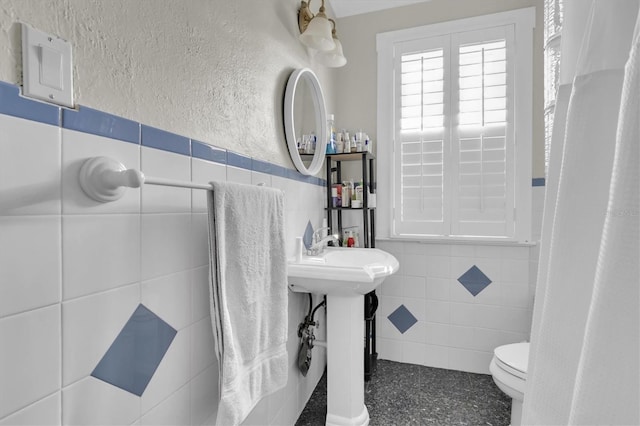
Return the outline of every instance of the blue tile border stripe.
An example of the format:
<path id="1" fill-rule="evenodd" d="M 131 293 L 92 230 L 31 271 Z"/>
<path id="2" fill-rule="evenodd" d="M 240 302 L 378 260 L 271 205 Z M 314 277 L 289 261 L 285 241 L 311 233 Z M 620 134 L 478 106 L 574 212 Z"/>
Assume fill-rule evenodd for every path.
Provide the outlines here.
<path id="1" fill-rule="evenodd" d="M 227 151 L 227 163 L 228 165 L 248 170 L 252 170 L 252 161 L 251 157 L 248 157 L 231 151 Z"/>
<path id="2" fill-rule="evenodd" d="M 210 145 L 194 140 L 192 140 L 192 157 L 223 164 L 227 164 L 227 151 L 225 150 L 218 149 Z"/>
<path id="3" fill-rule="evenodd" d="M 16 85 L 0 81 L 0 114 L 21 118 L 85 133 L 92 134 L 163 150 L 195 158 L 229 165 L 249 170 L 320 186 L 326 186 L 325 179 L 303 175 L 296 170 L 215 147 L 211 145 L 118 116 L 80 105 L 75 109 L 69 109 L 23 97 L 20 94 L 20 88 Z"/>
<path id="4" fill-rule="evenodd" d="M 56 126 L 60 126 L 60 107 L 42 102 L 33 100 L 20 96 L 20 88 L 14 85 L 0 81 L 0 114 L 8 115 L 33 121 L 39 122 Z"/>
<path id="5" fill-rule="evenodd" d="M 268 174 L 274 174 L 272 173 L 274 166 L 274 165 L 270 163 L 261 160 L 253 159 L 252 160 L 252 170 L 258 172 Z"/>
<path id="6" fill-rule="evenodd" d="M 111 138 L 133 143 L 140 144 L 140 124 L 136 122 L 86 107 L 79 107 L 78 111 L 63 109 L 62 122 L 62 127 L 69 129 Z"/>
<path id="7" fill-rule="evenodd" d="M 144 125 L 141 125 L 141 144 L 144 146 L 163 150 L 180 154 L 187 156 L 191 156 L 191 143 L 190 139 L 179 135 L 156 128 Z"/>
<path id="8" fill-rule="evenodd" d="M 326 186 L 326 179 L 301 174 L 296 170 L 221 149 L 214 146 L 127 119 L 80 105 L 77 110 L 68 109 L 22 97 L 18 86 L 0 80 L 0 114 L 7 115 L 61 127 L 86 133 L 98 135 L 159 149 L 209 161 L 215 162 L 320 186 Z M 545 178 L 532 178 L 532 187 L 545 186 Z"/>

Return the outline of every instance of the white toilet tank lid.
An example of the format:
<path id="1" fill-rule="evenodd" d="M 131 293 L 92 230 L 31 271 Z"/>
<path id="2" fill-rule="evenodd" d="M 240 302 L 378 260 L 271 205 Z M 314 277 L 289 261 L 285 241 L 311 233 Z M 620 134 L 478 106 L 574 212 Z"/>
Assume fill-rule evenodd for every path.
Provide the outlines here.
<path id="1" fill-rule="evenodd" d="M 523 342 L 521 343 L 509 344 L 495 348 L 494 354 L 502 363 L 526 375 L 527 371 L 529 355 L 529 342 Z"/>

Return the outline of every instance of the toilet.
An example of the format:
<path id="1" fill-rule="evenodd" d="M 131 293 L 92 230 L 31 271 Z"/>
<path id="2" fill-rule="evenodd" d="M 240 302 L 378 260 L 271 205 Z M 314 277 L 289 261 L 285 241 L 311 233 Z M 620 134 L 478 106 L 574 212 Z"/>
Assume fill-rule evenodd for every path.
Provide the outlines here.
<path id="1" fill-rule="evenodd" d="M 511 418 L 511 426 L 517 426 L 521 425 L 523 399 L 527 372 L 529 353 L 529 342 L 523 342 L 501 346 L 494 349 L 494 355 L 490 365 L 490 371 L 494 381 L 499 388 L 512 399 Z"/>

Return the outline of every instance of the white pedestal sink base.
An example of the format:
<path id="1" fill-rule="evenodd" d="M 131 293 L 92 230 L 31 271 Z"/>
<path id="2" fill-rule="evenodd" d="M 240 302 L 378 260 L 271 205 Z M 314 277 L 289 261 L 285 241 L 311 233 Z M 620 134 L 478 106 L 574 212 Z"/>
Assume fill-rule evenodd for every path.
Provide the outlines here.
<path id="1" fill-rule="evenodd" d="M 327 408 L 326 425 L 337 426 L 369 426 L 369 414 L 364 402 L 364 349 L 365 345 L 364 322 L 364 295 L 372 291 L 382 283 L 386 277 L 395 273 L 399 267 L 397 259 L 389 253 L 373 248 L 349 248 L 329 247 L 317 256 L 304 256 L 300 259 L 293 259 L 288 262 L 288 283 L 290 290 L 298 292 L 327 294 Z"/>
<path id="2" fill-rule="evenodd" d="M 354 418 L 345 418 L 337 416 L 338 415 L 327 414 L 326 423 L 327 426 L 352 426 L 359 425 L 365 426 L 369 425 L 369 414 L 367 408 L 363 404 L 363 410 L 360 415 Z"/>
<path id="3" fill-rule="evenodd" d="M 369 415 L 364 400 L 364 295 L 343 296 L 327 295 L 327 409 L 326 426 L 367 426 L 369 422 Z"/>

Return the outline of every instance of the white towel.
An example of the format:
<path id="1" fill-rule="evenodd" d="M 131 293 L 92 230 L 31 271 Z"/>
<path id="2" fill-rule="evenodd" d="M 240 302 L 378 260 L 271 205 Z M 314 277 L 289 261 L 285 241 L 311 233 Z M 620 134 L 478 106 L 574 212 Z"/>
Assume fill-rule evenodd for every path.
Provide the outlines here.
<path id="1" fill-rule="evenodd" d="M 220 370 L 220 398 L 217 415 L 217 425 L 239 425 L 263 397 L 284 387 L 287 381 L 287 308 L 286 261 L 284 235 L 284 204 L 282 192 L 276 189 L 225 182 L 212 182 L 213 190 L 208 194 L 209 217 L 211 315 Z"/>

